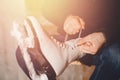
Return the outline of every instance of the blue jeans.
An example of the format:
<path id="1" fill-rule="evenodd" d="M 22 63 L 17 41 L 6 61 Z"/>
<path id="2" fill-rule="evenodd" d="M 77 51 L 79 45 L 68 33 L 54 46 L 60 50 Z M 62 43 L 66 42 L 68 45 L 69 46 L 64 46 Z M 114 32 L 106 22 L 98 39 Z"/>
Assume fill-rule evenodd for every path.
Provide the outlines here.
<path id="1" fill-rule="evenodd" d="M 103 49 L 102 50 L 100 55 L 96 55 L 95 57 L 97 57 L 93 60 L 97 60 L 97 61 L 98 63 L 97 62 L 96 67 L 90 79 L 91 80 L 118 80 L 119 77 L 120 79 L 120 44 L 114 44 L 110 46 Z M 98 60 L 96 59 L 100 59 Z"/>

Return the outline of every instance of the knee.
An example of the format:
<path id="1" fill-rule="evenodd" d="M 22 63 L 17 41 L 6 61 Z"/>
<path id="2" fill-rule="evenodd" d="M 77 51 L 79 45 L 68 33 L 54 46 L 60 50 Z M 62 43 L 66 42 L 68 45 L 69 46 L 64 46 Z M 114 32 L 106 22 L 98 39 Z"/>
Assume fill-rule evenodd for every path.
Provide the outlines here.
<path id="1" fill-rule="evenodd" d="M 120 45 L 118 44 L 112 44 L 114 45 L 110 45 L 109 47 L 103 49 L 101 56 L 101 59 L 106 62 L 108 63 L 117 64 L 117 63 L 120 64 Z"/>

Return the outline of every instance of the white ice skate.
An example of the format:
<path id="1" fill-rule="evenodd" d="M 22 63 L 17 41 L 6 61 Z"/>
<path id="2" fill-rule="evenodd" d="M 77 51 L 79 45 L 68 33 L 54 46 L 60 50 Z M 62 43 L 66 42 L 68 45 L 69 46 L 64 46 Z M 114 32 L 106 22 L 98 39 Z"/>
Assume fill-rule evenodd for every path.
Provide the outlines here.
<path id="1" fill-rule="evenodd" d="M 34 80 L 41 80 L 43 79 L 38 79 L 34 77 L 38 77 L 35 75 L 45 74 L 49 80 L 54 80 L 56 76 L 60 75 L 64 70 L 67 66 L 67 65 L 78 58 L 82 57 L 84 55 L 80 47 L 76 47 L 74 43 L 75 43 L 76 39 L 75 39 L 68 41 L 64 42 L 66 43 L 61 43 L 52 37 L 50 38 L 44 31 L 39 23 L 36 19 L 35 17 L 31 16 L 27 18 L 24 23 L 25 24 L 25 28 L 28 34 L 29 40 L 26 40 L 22 41 L 27 43 L 25 43 L 26 45 L 24 46 L 27 46 L 25 51 L 22 51 L 24 47 L 22 45 L 21 47 L 17 49 L 17 58 L 20 65 L 20 66 L 23 64 L 27 65 L 23 67 L 26 67 L 23 69 L 29 77 Z M 23 59 L 24 59 L 22 63 L 20 62 L 22 58 Z M 32 72 L 31 69 L 33 68 L 34 68 Z M 26 57 L 25 56 L 24 58 L 25 54 L 27 54 Z M 21 55 L 21 59 L 19 59 L 19 58 Z M 26 70 L 24 70 L 24 69 L 28 69 Z M 22 55 L 21 54 L 22 52 Z M 22 56 L 23 55 L 23 58 Z"/>

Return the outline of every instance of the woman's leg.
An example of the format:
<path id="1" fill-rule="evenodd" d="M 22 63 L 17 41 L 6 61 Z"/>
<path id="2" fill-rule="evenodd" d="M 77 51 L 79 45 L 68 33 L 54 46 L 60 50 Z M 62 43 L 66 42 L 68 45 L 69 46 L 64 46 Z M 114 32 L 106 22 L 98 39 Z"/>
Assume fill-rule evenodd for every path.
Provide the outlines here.
<path id="1" fill-rule="evenodd" d="M 71 40 L 66 42 L 63 44 L 60 43 L 53 38 L 50 39 L 48 36 L 43 30 L 41 26 L 37 20 L 33 17 L 29 17 L 25 20 L 26 24 L 25 22 L 25 28 L 27 29 L 29 38 L 32 34 L 34 39 L 34 40 L 30 41 L 32 42 L 29 41 L 27 42 L 31 44 L 33 41 L 34 47 L 30 49 L 29 50 L 29 45 L 23 42 L 22 45 L 24 45 L 24 46 L 20 48 L 25 49 L 25 52 L 21 53 L 22 54 L 25 61 L 26 65 L 28 69 L 28 71 L 32 70 L 28 68 L 31 68 L 27 65 L 33 64 L 32 68 L 34 73 L 37 75 L 40 72 L 45 70 L 41 70 L 42 67 L 41 64 L 42 63 L 44 62 L 40 59 L 44 58 L 43 59 L 47 65 L 45 68 L 48 66 L 51 70 L 52 67 L 54 73 L 54 70 L 57 77 L 65 68 L 66 68 L 68 64 L 81 56 L 82 56 L 82 54 L 84 53 L 80 52 L 80 47 L 75 47 L 74 45 L 74 41 L 76 40 Z M 27 62 L 30 62 L 30 64 L 27 64 Z M 27 38 L 26 36 L 25 40 Z M 38 69 L 38 70 L 35 69 L 39 68 Z M 32 28 L 32 32 L 31 30 Z M 35 40 L 36 39 L 38 40 Z M 20 45 L 21 47 L 21 44 Z"/>

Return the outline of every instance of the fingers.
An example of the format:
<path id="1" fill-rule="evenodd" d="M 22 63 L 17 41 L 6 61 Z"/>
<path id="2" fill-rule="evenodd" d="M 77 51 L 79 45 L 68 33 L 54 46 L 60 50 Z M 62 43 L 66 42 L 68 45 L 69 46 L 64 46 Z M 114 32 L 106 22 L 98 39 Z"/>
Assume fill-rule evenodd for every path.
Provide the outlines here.
<path id="1" fill-rule="evenodd" d="M 97 49 L 92 42 L 88 41 L 88 42 L 83 43 L 85 44 L 81 44 L 82 50 L 85 52 L 93 54 L 97 52 Z"/>
<path id="2" fill-rule="evenodd" d="M 84 44 L 85 45 L 88 41 L 84 38 L 81 39 L 76 41 L 76 46 L 80 46 Z"/>
<path id="3" fill-rule="evenodd" d="M 94 43 L 93 45 L 93 40 L 91 39 L 95 38 L 90 35 L 92 34 L 90 34 L 86 36 L 77 41 L 76 44 L 77 45 L 79 46 L 84 44 L 85 45 L 90 45 L 88 46 L 92 45 L 93 47 Z"/>
<path id="4" fill-rule="evenodd" d="M 95 54 L 97 52 L 94 50 L 90 48 L 92 47 L 88 46 L 82 45 L 81 48 L 82 52 L 89 54 Z"/>
<path id="5" fill-rule="evenodd" d="M 80 46 L 82 51 L 82 52 L 90 54 L 95 54 L 97 51 L 93 43 L 94 42 L 89 41 L 88 38 L 84 37 L 86 38 L 79 39 L 76 43 L 76 46 Z"/>
<path id="6" fill-rule="evenodd" d="M 104 42 L 104 38 L 103 40 L 100 35 L 102 34 L 98 33 L 93 33 L 91 34 L 90 34 L 87 36 L 81 39 L 76 43 L 78 47 L 79 46 L 82 46 L 83 50 L 87 52 L 90 52 L 94 54 L 97 53 L 97 52 L 100 48 Z"/>

